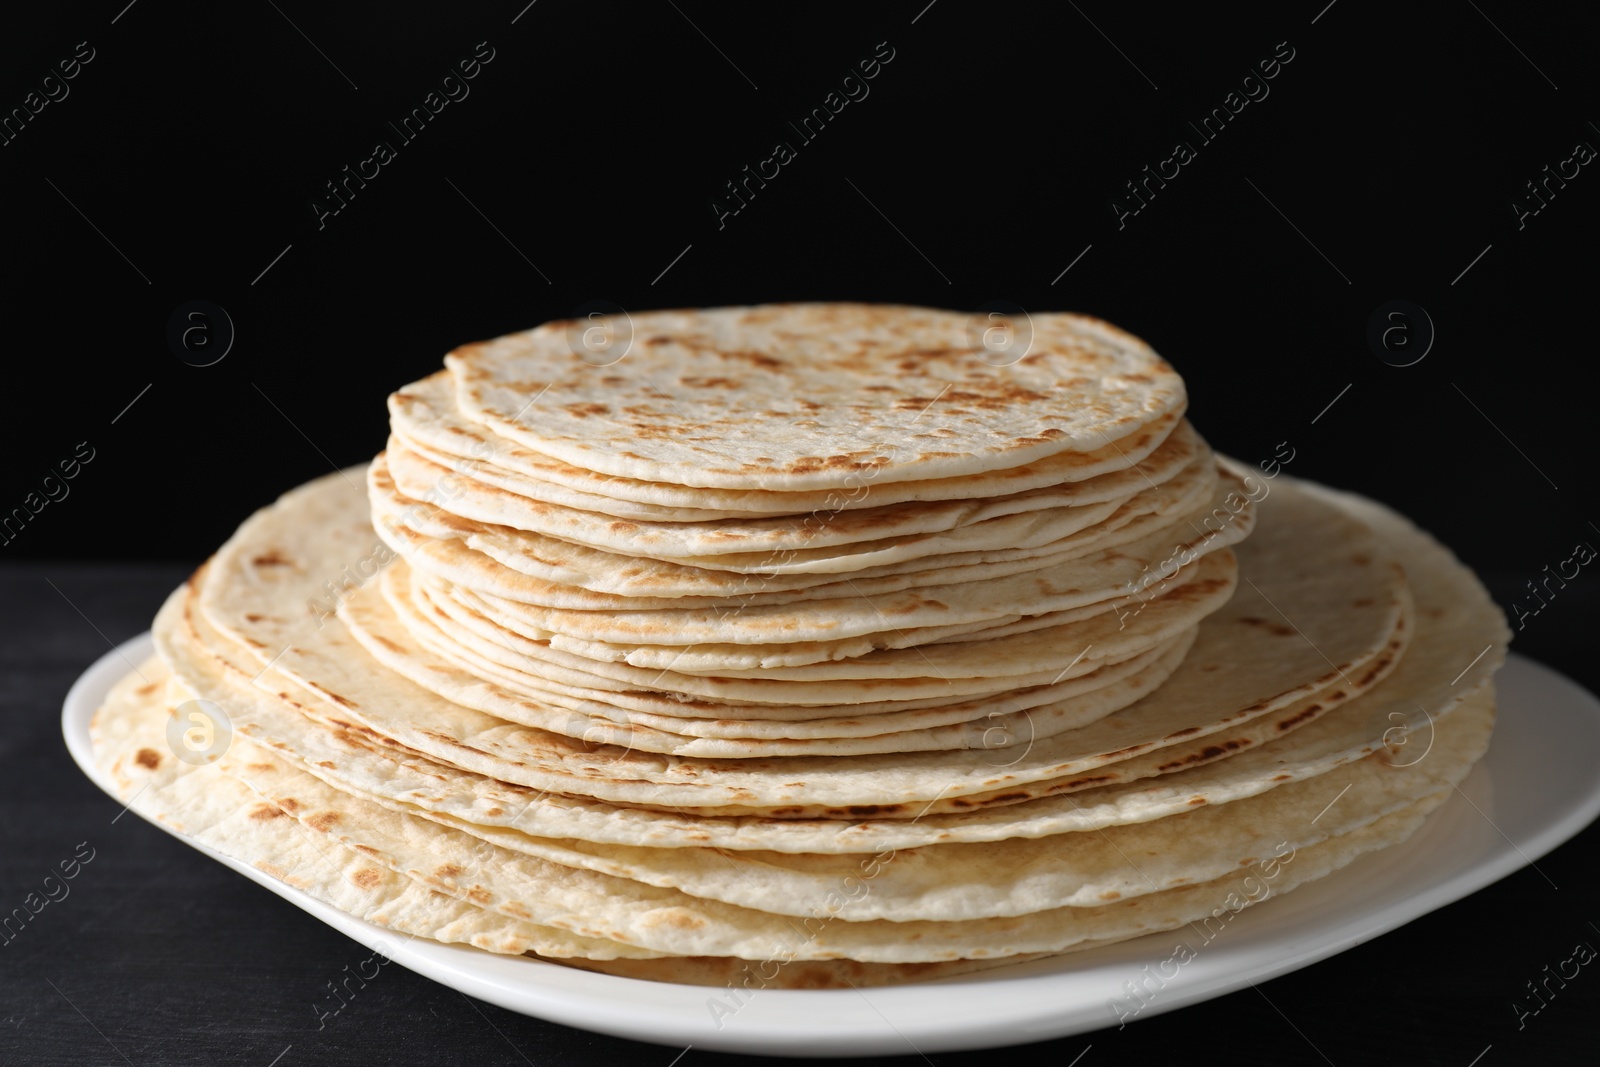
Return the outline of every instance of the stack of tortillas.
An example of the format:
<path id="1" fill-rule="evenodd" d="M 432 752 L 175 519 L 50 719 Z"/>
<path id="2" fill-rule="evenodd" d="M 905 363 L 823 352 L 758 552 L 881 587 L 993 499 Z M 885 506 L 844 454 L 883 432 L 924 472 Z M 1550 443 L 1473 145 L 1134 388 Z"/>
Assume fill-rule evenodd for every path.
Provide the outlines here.
<path id="1" fill-rule="evenodd" d="M 554 324 L 452 352 L 443 371 L 391 396 L 391 439 L 369 468 L 325 476 L 258 513 L 165 605 L 154 627 L 160 656 L 116 688 L 95 720 L 96 751 L 133 807 L 340 908 L 403 933 L 642 977 L 751 988 L 897 982 L 1065 952 L 1230 914 L 1408 837 L 1485 752 L 1507 632 L 1498 609 L 1449 552 L 1381 506 L 1217 458 L 1186 420 L 1182 379 L 1146 345 L 1101 321 L 1040 314 L 996 344 L 984 317 L 904 307 L 788 304 Z M 179 729 L 199 715 L 231 729 L 231 743 L 206 749 Z"/>

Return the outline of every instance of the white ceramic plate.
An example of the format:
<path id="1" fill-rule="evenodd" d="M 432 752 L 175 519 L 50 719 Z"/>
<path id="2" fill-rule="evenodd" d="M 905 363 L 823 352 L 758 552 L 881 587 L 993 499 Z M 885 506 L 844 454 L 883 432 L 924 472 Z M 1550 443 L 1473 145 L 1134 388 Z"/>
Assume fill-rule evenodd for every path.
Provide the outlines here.
<path id="1" fill-rule="evenodd" d="M 709 1004 L 726 991 L 618 978 L 418 939 L 397 944 L 393 932 L 355 919 L 264 874 L 175 835 L 370 948 L 380 948 L 397 963 L 459 991 L 514 1011 L 608 1034 L 679 1047 L 792 1056 L 860 1056 L 992 1047 L 1056 1038 L 1116 1024 L 1112 1000 L 1132 1006 L 1123 984 L 1172 956 L 1178 932 L 1158 934 L 1086 952 L 931 983 L 856 991 L 757 991 L 733 1014 L 714 1015 Z M 1515 654 L 1498 677 L 1500 713 L 1490 752 L 1455 795 L 1405 844 L 1367 856 L 1324 879 L 1241 912 L 1155 993 L 1135 1018 L 1148 1017 L 1239 989 L 1329 957 L 1472 893 L 1548 853 L 1600 815 L 1600 701 L 1567 679 Z M 63 730 L 69 750 L 83 771 L 108 794 L 116 794 L 92 762 L 88 720 L 113 682 L 153 650 L 148 633 L 103 656 L 74 684 L 64 703 Z"/>

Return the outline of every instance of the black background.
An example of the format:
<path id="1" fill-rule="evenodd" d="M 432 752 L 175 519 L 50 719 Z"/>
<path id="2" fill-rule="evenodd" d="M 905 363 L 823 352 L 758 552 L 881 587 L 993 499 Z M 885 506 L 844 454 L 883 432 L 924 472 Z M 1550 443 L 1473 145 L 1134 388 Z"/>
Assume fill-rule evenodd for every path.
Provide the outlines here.
<path id="1" fill-rule="evenodd" d="M 357 947 L 130 817 L 123 820 L 67 763 L 54 726 L 60 693 L 89 659 L 146 626 L 162 592 L 276 493 L 382 447 L 386 393 L 437 368 L 447 349 L 607 302 L 627 310 L 822 298 L 1091 312 L 1145 337 L 1186 376 L 1194 421 L 1217 447 L 1252 462 L 1292 446 L 1291 471 L 1395 503 L 1458 550 L 1509 609 L 1524 583 L 1600 534 L 1591 468 L 1593 248 L 1600 189 L 1587 166 L 1520 227 L 1511 201 L 1582 142 L 1600 146 L 1590 18 L 1499 3 L 1175 6 L 934 3 L 782 6 L 659 2 L 313 6 L 294 0 L 221 6 L 114 0 L 9 13 L 0 48 L 0 108 L 9 113 L 85 40 L 95 58 L 0 151 L 6 382 L 0 515 L 55 487 L 44 478 L 86 442 L 95 458 L 0 547 L 5 711 L 0 906 L 10 908 L 81 838 L 101 846 L 75 893 L 0 952 L 0 1063 L 269 1063 L 341 1063 L 670 1061 L 672 1054 L 481 1008 L 414 975 L 390 972 L 329 1031 L 316 1032 L 309 1007 Z M 1266 986 L 1281 1014 L 1250 991 L 1110 1033 L 1028 1048 L 1042 1059 L 1195 1055 L 1196 1049 L 1307 1062 L 1469 1063 L 1568 1062 L 1591 1047 L 1600 980 L 1586 972 L 1519 1032 L 1511 1001 L 1580 939 L 1599 943 L 1593 831 L 1520 875 L 1374 943 Z M 1596 687 L 1590 627 L 1599 579 L 1584 571 L 1517 635 L 1517 647 Z M 168 316 L 195 298 L 226 308 L 237 335 L 220 363 L 193 367 L 168 348 Z M 1373 310 L 1397 298 L 1425 307 L 1437 337 L 1421 363 L 1393 367 L 1367 344 Z M 411 144 L 389 129 L 482 41 L 495 57 Z M 894 57 L 809 145 L 789 130 L 883 41 Z M 1293 48 L 1293 58 L 1210 144 L 1188 130 L 1264 59 Z M 1111 200 L 1184 139 L 1198 156 L 1120 228 Z M 798 157 L 720 228 L 711 201 L 785 139 Z M 311 202 L 384 139 L 397 157 L 320 227 Z"/>

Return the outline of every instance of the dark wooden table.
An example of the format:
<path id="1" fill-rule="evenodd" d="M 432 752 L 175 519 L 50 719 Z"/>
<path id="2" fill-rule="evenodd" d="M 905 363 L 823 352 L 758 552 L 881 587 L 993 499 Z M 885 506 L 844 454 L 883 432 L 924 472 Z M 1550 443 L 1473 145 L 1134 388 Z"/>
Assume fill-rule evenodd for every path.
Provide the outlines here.
<path id="1" fill-rule="evenodd" d="M 94 850 L 62 899 L 48 905 L 0 951 L 0 1065 L 173 1064 L 246 1065 L 471 1063 L 477 1065 L 636 1063 L 668 1067 L 682 1051 L 590 1034 L 476 1002 L 398 967 L 387 968 L 324 1027 L 316 1018 L 326 982 L 367 955 L 367 950 L 133 816 L 118 818 L 119 807 L 81 776 L 63 748 L 59 726 L 61 698 L 76 675 L 110 646 L 145 629 L 161 598 L 185 573 L 179 566 L 46 564 L 0 566 L 0 768 L 0 909 L 18 906 L 62 860 Z M 1012 1049 L 1005 1055 L 1053 1065 L 1078 1064 L 1211 1062 L 1448 1065 L 1594 1062 L 1600 970 L 1586 966 L 1537 1013 L 1519 1021 L 1514 1002 L 1531 1005 L 1525 985 L 1570 956 L 1579 941 L 1600 948 L 1596 853 L 1600 829 L 1591 828 L 1529 869 L 1354 950 L 1260 987 L 1112 1030 Z M 1592 686 L 1600 675 L 1577 626 L 1552 626 L 1523 647 Z M 980 1062 L 980 1053 L 933 1053 L 933 1063 Z M 678 1064 L 730 1058 L 693 1049 Z"/>

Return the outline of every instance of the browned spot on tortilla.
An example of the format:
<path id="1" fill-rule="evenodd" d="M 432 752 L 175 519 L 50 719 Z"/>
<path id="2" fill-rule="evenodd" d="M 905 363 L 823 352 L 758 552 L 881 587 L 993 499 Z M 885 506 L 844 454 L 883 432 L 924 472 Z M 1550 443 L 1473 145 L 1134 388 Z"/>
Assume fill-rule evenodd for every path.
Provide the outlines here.
<path id="1" fill-rule="evenodd" d="M 1382 656 L 1372 663 L 1356 684 L 1360 687 L 1367 686 L 1380 676 L 1395 657 L 1391 654 Z"/>
<path id="2" fill-rule="evenodd" d="M 355 708 L 359 706 L 354 702 L 337 693 L 329 691 L 327 695 L 334 701 L 343 706 L 350 708 Z"/>
<path id="3" fill-rule="evenodd" d="M 308 817 L 305 822 L 315 830 L 325 833 L 330 831 L 343 817 L 338 813 L 331 811 L 322 811 Z"/>
<path id="4" fill-rule="evenodd" d="M 364 854 L 375 857 L 381 855 L 378 850 L 366 845 L 358 844 L 353 846 L 358 851 Z"/>
<path id="5" fill-rule="evenodd" d="M 487 890 L 480 886 L 474 886 L 467 891 L 467 897 L 473 903 L 486 906 L 492 902 L 493 897 Z"/>
<path id="6" fill-rule="evenodd" d="M 503 815 L 503 809 L 497 806 L 495 806 L 486 810 L 486 814 L 490 817 L 497 817 Z"/>
<path id="7" fill-rule="evenodd" d="M 279 566 L 291 566 L 293 561 L 284 557 L 276 548 L 257 556 L 251 561 L 255 567 Z"/>
<path id="8" fill-rule="evenodd" d="M 767 354 L 751 350 L 717 350 L 715 354 L 726 360 L 741 360 L 762 368 L 775 369 L 783 366 L 782 361 Z"/>
<path id="9" fill-rule="evenodd" d="M 784 470 L 793 473 L 810 473 L 823 470 L 868 471 L 887 466 L 891 461 L 889 457 L 864 453 L 840 454 L 824 457 L 800 457 L 790 462 Z"/>
<path id="10" fill-rule="evenodd" d="M 326 769 L 336 769 L 337 765 L 331 761 L 318 761 L 317 765 Z"/>
<path id="11" fill-rule="evenodd" d="M 1237 739 L 1233 739 L 1217 745 L 1210 745 L 1198 752 L 1177 760 L 1161 765 L 1158 769 L 1163 772 L 1183 766 L 1208 762 L 1221 757 L 1228 753 L 1248 746 L 1249 742 Z"/>
<path id="12" fill-rule="evenodd" d="M 1277 730 L 1282 731 L 1287 731 L 1314 716 L 1323 709 L 1321 704 L 1313 704 L 1294 715 L 1277 723 Z"/>
<path id="13" fill-rule="evenodd" d="M 156 750 L 149 748 L 140 748 L 135 756 L 135 762 L 146 769 L 153 770 L 159 768 L 161 761 L 161 756 Z"/>
<path id="14" fill-rule="evenodd" d="M 446 863 L 439 866 L 435 869 L 436 876 L 443 879 L 452 879 L 458 877 L 463 873 L 463 869 L 455 864 Z"/>
<path id="15" fill-rule="evenodd" d="M 1244 624 L 1264 629 L 1277 636 L 1292 636 L 1296 632 L 1293 628 L 1280 623 L 1253 616 L 1240 617 L 1238 621 Z"/>
<path id="16" fill-rule="evenodd" d="M 262 802 L 256 804 L 250 810 L 248 818 L 257 821 L 266 821 L 287 816 L 277 805 Z"/>
<path id="17" fill-rule="evenodd" d="M 1172 733 L 1167 735 L 1167 739 L 1182 737 L 1200 732 L 1201 727 L 1189 727 Z"/>
<path id="18" fill-rule="evenodd" d="M 380 871 L 374 868 L 362 868 L 352 874 L 352 881 L 359 887 L 365 889 L 371 889 L 377 886 L 381 880 L 382 876 Z"/>
<path id="19" fill-rule="evenodd" d="M 453 737 L 436 731 L 423 730 L 419 731 L 433 739 L 454 747 L 484 755 L 490 754 L 466 744 Z"/>
<path id="20" fill-rule="evenodd" d="M 1047 789 L 1047 793 L 1060 793 L 1115 780 L 1115 776 L 1109 775 L 1099 775 L 1074 778 L 1065 782 L 1054 783 Z"/>
<path id="21" fill-rule="evenodd" d="M 592 402 L 585 403 L 574 403 L 565 405 L 565 409 L 577 418 L 585 418 L 591 415 L 604 415 L 609 414 L 610 410 L 606 405 Z"/>
<path id="22" fill-rule="evenodd" d="M 1189 800 L 1188 804 L 1192 806 L 1198 806 L 1208 803 L 1208 799 L 1203 797 L 1196 797 Z"/>

